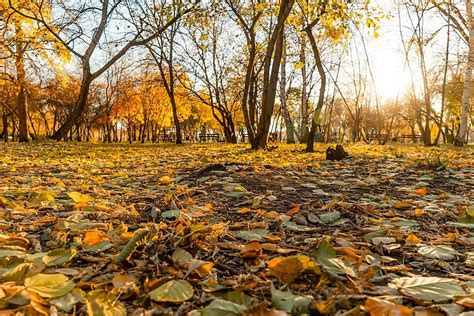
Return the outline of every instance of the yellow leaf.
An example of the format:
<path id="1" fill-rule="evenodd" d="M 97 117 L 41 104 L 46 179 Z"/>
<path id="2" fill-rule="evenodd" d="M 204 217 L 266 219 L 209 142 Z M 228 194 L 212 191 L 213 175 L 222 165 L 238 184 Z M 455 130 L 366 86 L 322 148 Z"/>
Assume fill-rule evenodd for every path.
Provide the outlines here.
<path id="1" fill-rule="evenodd" d="M 310 270 L 316 273 L 319 273 L 314 261 L 308 256 L 304 255 L 296 255 L 294 256 L 275 258 L 271 260 L 267 263 L 269 268 L 270 272 L 283 282 L 287 284 L 291 284 L 303 271 Z"/>
<path id="2" fill-rule="evenodd" d="M 54 197 L 50 194 L 46 192 L 42 192 L 44 193 L 39 194 L 38 199 L 39 201 L 48 202 L 54 202 Z"/>
<path id="3" fill-rule="evenodd" d="M 86 203 L 91 201 L 94 199 L 89 196 L 88 195 L 77 192 L 68 192 L 67 194 L 74 202 L 79 203 Z"/>
<path id="4" fill-rule="evenodd" d="M 304 270 L 303 265 L 300 260 L 295 257 L 291 256 L 292 257 L 275 258 L 269 261 L 268 265 L 270 272 L 284 283 L 289 284 L 293 282 Z"/>
<path id="5" fill-rule="evenodd" d="M 415 245 L 421 243 L 422 240 L 415 235 L 413 234 L 409 234 L 406 239 L 406 244 L 409 245 Z"/>
<path id="6" fill-rule="evenodd" d="M 172 179 L 168 176 L 164 176 L 159 179 L 160 184 L 165 185 L 167 185 L 171 183 L 172 181 Z"/>
<path id="7" fill-rule="evenodd" d="M 97 204 L 99 205 L 95 205 L 94 208 L 98 211 L 104 212 L 109 211 L 109 207 L 106 206 L 101 204 Z"/>
<path id="8" fill-rule="evenodd" d="M 209 276 L 212 273 L 212 269 L 214 265 L 214 263 L 210 262 L 205 262 L 202 264 L 197 268 L 193 271 L 196 273 L 201 277 L 205 277 Z"/>
<path id="9" fill-rule="evenodd" d="M 243 214 L 252 212 L 254 211 L 249 208 L 243 208 L 237 211 L 238 214 Z"/>

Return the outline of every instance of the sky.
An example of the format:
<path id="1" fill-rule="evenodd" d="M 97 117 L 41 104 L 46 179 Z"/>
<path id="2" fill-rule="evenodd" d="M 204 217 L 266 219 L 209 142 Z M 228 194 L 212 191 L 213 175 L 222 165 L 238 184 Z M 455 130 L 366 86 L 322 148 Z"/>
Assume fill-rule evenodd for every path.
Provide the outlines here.
<path id="1" fill-rule="evenodd" d="M 400 35 L 398 13 L 394 1 L 384 0 L 374 1 L 384 9 L 390 11 L 394 17 L 382 20 L 380 26 L 380 35 L 378 38 L 368 39 L 367 47 L 372 69 L 376 83 L 375 84 L 376 89 L 382 100 L 395 99 L 398 95 L 402 96 L 406 91 L 411 81 L 411 75 L 406 63 L 406 59 L 403 52 L 403 48 Z M 401 21 L 403 24 L 406 17 L 402 16 Z"/>
<path id="2" fill-rule="evenodd" d="M 403 96 L 410 88 L 413 76 L 416 85 L 420 80 L 416 67 L 416 60 L 412 62 L 412 69 L 415 70 L 411 73 L 407 65 L 401 40 L 400 33 L 398 13 L 396 5 L 396 0 L 372 0 L 372 4 L 380 6 L 385 12 L 390 12 L 392 17 L 388 19 L 382 19 L 380 22 L 379 38 L 374 38 L 368 35 L 364 38 L 371 67 L 375 82 L 375 88 L 381 102 Z M 445 23 L 439 16 L 438 18 L 428 22 L 429 28 L 437 28 L 436 24 Z M 407 26 L 409 22 L 405 12 L 402 9 L 402 15 L 400 18 L 401 24 Z M 131 51 L 124 57 L 127 59 L 132 59 L 136 58 L 137 51 Z M 435 56 L 443 50 L 441 43 L 438 47 L 434 46 L 435 52 L 430 53 Z M 363 54 L 363 49 L 359 43 L 359 54 Z M 403 29 L 407 37 L 410 34 L 408 29 Z M 95 62 L 101 64 L 100 58 L 95 58 Z M 440 39 L 444 38 L 441 34 Z M 370 75 L 366 74 L 367 78 Z"/>
<path id="3" fill-rule="evenodd" d="M 373 2 L 379 5 L 384 9 L 392 13 L 392 18 L 381 21 L 380 37 L 376 38 L 368 39 L 367 44 L 368 53 L 376 82 L 375 87 L 382 100 L 395 99 L 398 95 L 402 96 L 411 88 L 412 76 L 416 86 L 421 80 L 417 67 L 417 59 L 411 59 L 412 73 L 408 67 L 401 38 L 399 25 L 401 21 L 403 34 L 407 37 L 411 34 L 408 28 L 409 24 L 408 16 L 402 10 L 399 21 L 398 12 L 395 4 L 395 0 L 373 0 Z M 434 67 L 443 63 L 444 59 L 444 55 L 446 34 L 446 27 L 436 37 L 434 42 L 427 51 L 429 67 Z M 439 14 L 435 14 L 426 21 L 426 29 L 427 33 L 443 27 L 446 23 Z M 453 48 L 452 50 L 451 61 L 455 62 L 453 57 L 458 51 L 459 39 L 452 36 L 451 40 Z"/>

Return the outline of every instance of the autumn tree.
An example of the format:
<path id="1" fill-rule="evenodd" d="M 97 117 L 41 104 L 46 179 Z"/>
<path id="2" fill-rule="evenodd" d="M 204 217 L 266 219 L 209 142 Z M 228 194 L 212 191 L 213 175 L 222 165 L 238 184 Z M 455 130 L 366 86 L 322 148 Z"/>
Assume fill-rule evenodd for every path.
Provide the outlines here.
<path id="1" fill-rule="evenodd" d="M 227 143 L 237 143 L 236 125 L 234 118 L 239 104 L 238 100 L 241 94 L 239 75 L 236 71 L 235 51 L 233 43 L 235 36 L 231 31 L 225 32 L 228 27 L 222 8 L 216 8 L 214 15 L 204 14 L 199 16 L 200 24 L 188 23 L 184 41 L 188 45 L 182 51 L 182 59 L 181 63 L 189 76 L 188 80 L 181 80 L 182 85 L 196 98 L 211 108 L 212 117 L 219 123 Z"/>
<path id="2" fill-rule="evenodd" d="M 261 110 L 254 139 L 252 143 L 252 149 L 263 149 L 267 147 L 269 129 L 274 108 L 275 102 L 277 84 L 279 76 L 279 72 L 283 50 L 283 34 L 282 32 L 285 22 L 291 11 L 295 2 L 294 0 L 282 0 L 279 5 L 277 18 L 274 24 L 275 26 L 270 29 L 268 40 L 264 57 L 262 90 L 261 103 Z M 247 128 L 253 128 L 251 125 Z"/>
<path id="3" fill-rule="evenodd" d="M 163 3 L 153 3 L 145 7 L 138 1 L 127 1 L 121 0 L 112 2 L 108 0 L 101 1 L 98 8 L 94 2 L 88 1 L 62 2 L 31 1 L 29 6 L 22 6 L 12 0 L 8 0 L 11 14 L 36 22 L 52 36 L 80 62 L 82 74 L 81 81 L 81 87 L 74 109 L 57 131 L 52 135 L 52 139 L 59 140 L 64 138 L 69 130 L 78 122 L 86 109 L 87 99 L 91 83 L 121 58 L 132 48 L 144 45 L 159 37 L 168 27 L 172 25 L 184 15 L 195 8 L 195 1 L 185 5 L 173 3 L 167 6 L 176 7 L 175 14 L 163 21 L 159 29 L 149 29 L 143 22 L 133 23 L 137 21 L 144 21 L 143 14 L 150 14 L 156 10 L 164 10 Z M 103 50 L 111 51 L 110 58 L 106 58 L 96 69 L 91 62 L 93 56 L 97 56 Z M 52 18 L 46 18 L 51 10 L 56 12 Z M 98 21 L 95 26 L 91 27 L 91 21 Z M 115 31 L 110 30 L 114 27 L 119 30 Z M 142 16 L 137 16 L 138 12 Z"/>
<path id="4" fill-rule="evenodd" d="M 19 130 L 18 137 L 20 142 L 27 142 L 29 137 L 28 118 L 28 71 L 37 66 L 42 67 L 40 60 L 44 60 L 47 64 L 52 65 L 54 59 L 57 67 L 64 61 L 70 60 L 67 51 L 58 46 L 58 41 L 50 34 L 44 30 L 35 27 L 35 22 L 21 15 L 15 13 L 11 10 L 10 6 L 20 7 L 26 10 L 31 10 L 34 6 L 33 1 L 15 0 L 0 0 L 0 28 L 2 40 L 1 42 L 2 50 L 0 57 L 12 65 L 13 78 L 16 86 L 16 111 L 18 118 L 18 124 Z M 48 7 L 43 10 L 43 17 L 46 21 L 51 19 L 52 10 Z"/>

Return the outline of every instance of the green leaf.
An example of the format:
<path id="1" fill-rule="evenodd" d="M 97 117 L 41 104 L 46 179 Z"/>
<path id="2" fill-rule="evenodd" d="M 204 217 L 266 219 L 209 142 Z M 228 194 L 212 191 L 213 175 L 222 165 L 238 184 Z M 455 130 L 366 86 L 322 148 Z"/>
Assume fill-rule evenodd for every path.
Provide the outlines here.
<path id="1" fill-rule="evenodd" d="M 391 221 L 385 221 L 385 224 L 392 225 L 392 226 L 407 227 L 412 227 L 418 225 L 418 222 L 413 220 L 407 220 L 401 219 L 403 220 Z"/>
<path id="2" fill-rule="evenodd" d="M 181 210 L 179 209 L 173 209 L 161 213 L 161 217 L 166 218 L 171 218 L 173 219 L 178 218 L 181 213 Z"/>
<path id="3" fill-rule="evenodd" d="M 25 277 L 29 270 L 29 269 L 33 267 L 33 263 L 21 263 L 10 268 L 0 269 L 0 281 L 4 282 L 9 281 L 13 281 L 17 283 L 18 284 L 22 284 Z"/>
<path id="4" fill-rule="evenodd" d="M 84 247 L 84 250 L 88 252 L 96 252 L 96 251 L 100 252 L 104 251 L 113 247 L 113 244 L 108 241 L 104 241 L 93 245 Z"/>
<path id="5" fill-rule="evenodd" d="M 139 229 L 137 230 L 136 230 L 126 246 L 124 246 L 118 256 L 113 259 L 114 263 L 118 264 L 128 259 L 138 246 L 141 241 L 145 239 L 148 234 L 149 231 L 146 229 Z"/>
<path id="6" fill-rule="evenodd" d="M 90 292 L 86 295 L 87 305 L 87 311 L 89 316 L 125 316 L 127 315 L 125 307 L 117 298 L 114 294 L 105 292 L 104 290 L 95 290 Z"/>
<path id="7" fill-rule="evenodd" d="M 181 209 L 179 209 L 174 201 L 172 201 L 170 206 L 170 210 L 166 211 L 161 213 L 161 217 L 166 218 L 178 218 L 182 212 L 181 213 Z"/>
<path id="8" fill-rule="evenodd" d="M 249 306 L 252 302 L 252 300 L 250 296 L 245 294 L 244 292 L 238 290 L 234 290 L 226 293 L 221 298 L 234 303 L 241 305 Z"/>
<path id="9" fill-rule="evenodd" d="M 386 236 L 387 232 L 387 230 L 378 230 L 376 231 L 375 231 L 368 233 L 364 235 L 363 236 L 364 241 L 369 242 L 373 239 L 377 237 L 382 237 Z"/>
<path id="10" fill-rule="evenodd" d="M 313 251 L 313 255 L 317 258 L 318 262 L 326 268 L 330 272 L 336 274 L 348 275 L 352 277 L 356 277 L 356 273 L 351 263 L 346 260 L 338 259 L 335 251 L 331 244 L 325 240 L 322 240 L 319 245 L 318 248 Z"/>
<path id="11" fill-rule="evenodd" d="M 84 299 L 84 292 L 80 289 L 73 289 L 72 291 L 64 296 L 59 297 L 51 300 L 48 302 L 52 305 L 55 305 L 57 308 L 63 311 L 68 313 L 72 311 L 75 305 L 80 302 Z"/>
<path id="12" fill-rule="evenodd" d="M 461 287 L 460 282 L 454 279 L 433 277 L 403 277 L 392 280 L 388 287 L 396 288 L 403 294 L 410 297 L 421 300 L 437 302 L 443 302 L 451 300 L 455 296 L 463 296 L 469 294 Z"/>
<path id="13" fill-rule="evenodd" d="M 305 226 L 297 224 L 293 222 L 289 222 L 289 221 L 283 223 L 284 228 L 295 232 L 310 232 L 318 230 L 318 228 Z"/>
<path id="14" fill-rule="evenodd" d="M 64 249 L 60 248 L 61 249 L 56 249 L 52 250 L 45 254 L 45 255 L 42 259 L 43 262 L 48 266 L 55 266 L 60 265 L 69 261 L 77 254 L 77 250 L 73 248 L 68 249 Z"/>
<path id="15" fill-rule="evenodd" d="M 456 250 L 451 247 L 446 245 L 434 246 L 429 246 L 425 245 L 420 247 L 417 252 L 427 258 L 434 259 L 450 260 L 454 259 L 456 254 L 457 254 Z"/>
<path id="16" fill-rule="evenodd" d="M 221 299 L 215 299 L 207 306 L 201 310 L 201 316 L 237 316 L 246 309 L 246 305 L 241 305 L 233 302 Z"/>
<path id="17" fill-rule="evenodd" d="M 320 220 L 325 223 L 328 224 L 334 223 L 335 222 L 340 219 L 341 215 L 340 212 L 336 211 L 331 211 L 333 212 L 329 212 L 319 215 Z"/>
<path id="18" fill-rule="evenodd" d="M 29 255 L 28 254 L 22 251 L 12 250 L 6 250 L 0 249 L 0 258 L 10 257 L 11 258 L 15 257 L 18 258 L 24 258 Z"/>
<path id="19" fill-rule="evenodd" d="M 248 241 L 259 240 L 257 241 L 261 240 L 269 234 L 269 232 L 265 229 L 256 229 L 252 230 L 244 231 L 240 231 L 237 233 L 237 237 Z"/>
<path id="20" fill-rule="evenodd" d="M 242 192 L 238 191 L 234 192 L 234 191 L 232 192 L 228 192 L 224 195 L 230 196 L 228 197 L 241 198 L 245 196 L 251 194 L 248 192 Z"/>
<path id="21" fill-rule="evenodd" d="M 272 298 L 272 302 L 275 308 L 282 310 L 292 315 L 296 315 L 309 314 L 309 308 L 312 301 L 311 296 L 299 296 L 294 294 L 289 291 L 272 290 L 271 292 Z"/>
<path id="22" fill-rule="evenodd" d="M 470 206 L 466 211 L 464 215 L 458 218 L 458 221 L 462 223 L 469 224 L 474 224 L 474 206 Z"/>
<path id="23" fill-rule="evenodd" d="M 168 282 L 155 289 L 148 294 L 153 301 L 162 302 L 172 302 L 177 303 L 182 302 L 188 300 L 193 296 L 194 292 L 192 285 L 188 282 L 184 280 L 172 280 Z"/>
<path id="24" fill-rule="evenodd" d="M 74 288 L 75 284 L 71 281 L 65 275 L 61 274 L 40 274 L 33 275 L 33 276 L 25 279 L 25 286 L 27 290 L 36 293 L 41 296 L 47 298 L 54 298 L 66 295 L 68 293 Z"/>

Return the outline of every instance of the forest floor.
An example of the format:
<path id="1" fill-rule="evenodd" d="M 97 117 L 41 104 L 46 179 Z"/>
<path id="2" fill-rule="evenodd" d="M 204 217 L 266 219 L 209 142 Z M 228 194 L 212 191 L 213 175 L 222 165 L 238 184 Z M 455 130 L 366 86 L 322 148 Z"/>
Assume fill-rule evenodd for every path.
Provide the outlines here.
<path id="1" fill-rule="evenodd" d="M 287 314 L 369 315 L 459 315 L 474 310 L 474 148 L 426 147 L 411 145 L 348 145 L 349 159 L 337 162 L 324 161 L 325 145 L 316 145 L 316 153 L 306 154 L 300 145 L 280 145 L 276 150 L 253 152 L 244 145 L 205 144 L 173 145 L 110 145 L 79 143 L 0 144 L 0 313 L 19 312 L 33 314 L 150 315 L 184 314 L 199 315 L 281 315 Z"/>

